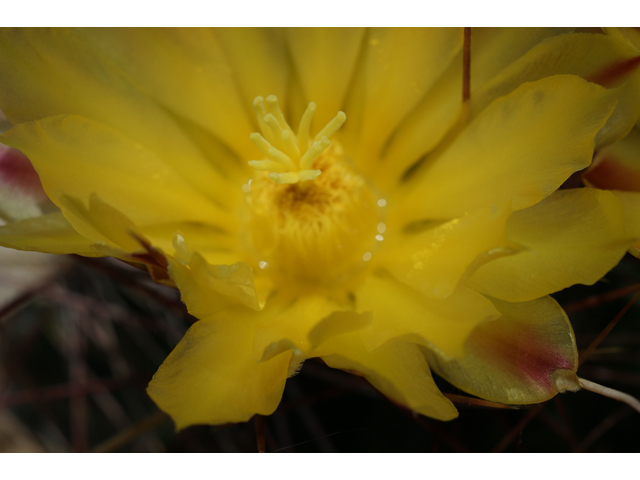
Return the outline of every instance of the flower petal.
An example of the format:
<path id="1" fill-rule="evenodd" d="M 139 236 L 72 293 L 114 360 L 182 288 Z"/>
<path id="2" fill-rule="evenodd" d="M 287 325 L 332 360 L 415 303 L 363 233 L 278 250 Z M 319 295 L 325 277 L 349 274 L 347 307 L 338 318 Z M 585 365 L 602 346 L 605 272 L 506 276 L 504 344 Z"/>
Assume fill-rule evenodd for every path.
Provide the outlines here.
<path id="1" fill-rule="evenodd" d="M 259 96 L 277 95 L 281 108 L 286 109 L 288 98 L 286 90 L 290 72 L 290 65 L 284 35 L 280 29 L 270 28 L 215 28 L 214 33 L 220 44 L 233 71 L 233 80 L 236 82 L 249 117 L 253 123 L 255 116 L 253 104 L 254 99 Z M 246 144 L 249 133 L 245 133 L 236 140 Z M 212 70 L 212 74 L 219 75 L 218 70 Z M 210 49 L 205 44 L 204 49 Z"/>
<path id="2" fill-rule="evenodd" d="M 460 116 L 462 104 L 462 53 L 460 51 L 449 67 L 411 113 L 403 120 L 394 133 L 384 151 L 380 168 L 373 173 L 376 183 L 382 190 L 396 186 L 409 167 L 414 164 L 438 144 Z M 545 38 L 565 32 L 565 28 L 473 28 L 471 46 L 471 98 L 475 98 L 475 92 L 504 68 Z"/>
<path id="3" fill-rule="evenodd" d="M 357 63 L 357 56 L 360 51 L 365 32 L 364 28 L 287 28 L 286 33 L 287 41 L 291 54 L 296 73 L 299 77 L 306 102 L 314 101 L 318 103 L 314 121 L 317 128 L 321 128 L 331 120 L 339 110 L 343 110 L 345 96 Z"/>
<path id="4" fill-rule="evenodd" d="M 332 338 L 314 352 L 314 356 L 320 356 L 329 367 L 360 372 L 377 389 L 390 399 L 418 413 L 434 418 L 447 421 L 457 417 L 457 411 L 453 405 L 438 389 L 433 380 L 429 369 L 423 356 L 416 345 L 405 342 L 389 342 L 372 353 L 368 351 L 356 333 L 350 333 Z"/>
<path id="5" fill-rule="evenodd" d="M 588 189 L 559 190 L 538 205 L 515 213 L 507 224 L 507 236 L 517 253 L 490 261 L 479 268 L 470 279 L 469 285 L 482 293 L 505 300 L 518 302 L 531 300 L 579 283 L 590 285 L 594 283 L 618 263 L 630 243 L 624 231 L 625 225 L 624 212 L 620 203 L 611 192 Z"/>
<path id="6" fill-rule="evenodd" d="M 535 204 L 559 187 L 572 173 L 589 165 L 593 152 L 594 138 L 613 110 L 616 101 L 612 92 L 574 76 L 559 75 L 523 85 L 508 95 L 493 102 L 462 132 L 453 145 L 440 156 L 422 167 L 407 187 L 407 193 L 399 200 L 398 213 L 407 223 L 426 218 L 455 218 L 481 207 L 510 202 L 513 209 L 518 210 Z"/>
<path id="7" fill-rule="evenodd" d="M 574 335 L 567 316 L 557 303 L 548 296 L 528 302 L 522 303 L 511 303 L 493 300 L 494 305 L 502 315 L 499 319 L 479 325 L 472 333 L 465 344 L 466 354 L 463 358 L 447 359 L 435 351 L 424 349 L 429 364 L 435 372 L 460 389 L 487 400 L 510 404 L 530 404 L 548 400 L 558 392 L 553 380 L 554 372 L 567 370 L 574 373 L 577 368 L 577 352 Z"/>
<path id="8" fill-rule="evenodd" d="M 20 250 L 38 251 L 43 253 L 64 254 L 78 254 L 93 257 L 101 256 L 92 247 L 93 242 L 76 231 L 61 212 L 55 212 L 30 218 L 0 226 L 0 246 L 14 248 Z"/>
<path id="9" fill-rule="evenodd" d="M 267 303 L 262 321 L 256 326 L 254 340 L 253 355 L 257 361 L 264 361 L 286 350 L 293 350 L 296 358 L 304 359 L 311 349 L 310 332 L 324 319 L 339 309 L 338 305 L 324 296 L 318 295 L 309 295 L 293 299 L 287 298 L 279 298 L 272 296 Z"/>
<path id="10" fill-rule="evenodd" d="M 45 190 L 53 202 L 61 207 L 61 196 L 66 195 L 86 201 L 92 193 L 98 194 L 102 200 L 129 217 L 135 224 L 140 225 L 173 221 L 195 221 L 217 225 L 221 229 L 229 225 L 233 226 L 235 217 L 223 208 L 198 193 L 152 152 L 105 125 L 80 117 L 71 115 L 54 117 L 18 125 L 1 136 L 2 141 L 19 149 L 28 156 L 40 176 Z M 223 189 L 220 193 L 234 197 L 227 184 L 220 184 Z M 213 178 L 212 188 L 217 184 Z"/>
<path id="11" fill-rule="evenodd" d="M 253 274 L 249 266 L 243 263 L 239 263 L 232 265 L 210 265 L 196 252 L 188 265 L 183 265 L 169 257 L 169 274 L 181 293 L 181 297 L 190 314 L 198 318 L 208 318 L 220 311 L 242 305 L 258 312 L 259 307 L 253 279 Z"/>
<path id="12" fill-rule="evenodd" d="M 220 57 L 221 52 L 210 39 L 212 34 L 200 29 L 181 30 L 125 29 L 116 31 L 109 29 L 4 29 L 0 34 L 0 105 L 13 125 L 62 114 L 76 114 L 102 123 L 122 132 L 160 157 L 203 195 L 212 195 L 223 202 L 225 195 L 216 195 L 219 182 L 209 160 L 187 134 L 176 117 L 184 117 L 206 129 L 221 128 L 213 132 L 229 146 L 242 149 L 247 156 L 252 154 L 253 148 L 247 140 L 251 127 L 237 94 L 226 90 L 229 86 L 234 88 L 228 66 Z"/>
<path id="13" fill-rule="evenodd" d="M 291 353 L 283 353 L 265 362 L 257 363 L 253 360 L 252 349 L 253 329 L 261 314 L 242 306 L 225 310 L 195 323 L 161 366 L 149 384 L 148 394 L 160 408 L 171 416 L 179 430 L 194 424 L 217 424 L 248 421 L 254 414 L 269 415 L 274 412 L 280 401 L 286 380 Z"/>
<path id="14" fill-rule="evenodd" d="M 413 342 L 434 347 L 447 356 L 455 357 L 464 354 L 463 345 L 470 332 L 480 323 L 496 318 L 498 313 L 490 302 L 481 295 L 463 286 L 446 299 L 432 299 L 405 285 L 391 278 L 371 276 L 356 293 L 356 300 L 359 312 L 372 312 L 372 320 L 369 326 L 362 330 L 361 335 L 368 350 L 375 350 L 389 340 L 398 337 L 409 339 Z"/>
<path id="15" fill-rule="evenodd" d="M 625 139 L 620 140 L 598 152 L 591 167 L 581 176 L 588 186 L 602 189 L 640 192 L 640 129 L 634 128 Z"/>
<path id="16" fill-rule="evenodd" d="M 410 29 L 402 28 L 380 28 L 370 30 L 365 40 L 361 61 L 356 72 L 352 93 L 349 97 L 346 108 L 349 118 L 344 127 L 345 142 L 353 148 L 355 160 L 364 172 L 374 171 L 377 165 L 375 161 L 380 150 L 399 123 L 417 104 L 446 68 L 462 45 L 462 30 L 449 28 Z"/>
<path id="17" fill-rule="evenodd" d="M 494 206 L 473 212 L 457 219 L 443 222 L 434 221 L 434 226 L 419 233 L 401 231 L 395 240 L 391 234 L 385 238 L 386 245 L 380 263 L 399 280 L 430 297 L 443 298 L 451 295 L 462 278 L 469 275 L 484 262 L 500 252 L 496 248 L 505 245 L 505 234 L 506 222 L 511 211 L 505 208 Z"/>
<path id="18" fill-rule="evenodd" d="M 640 192 L 635 192 L 613 191 L 612 193 L 621 201 L 625 212 L 626 224 L 626 233 L 627 237 L 631 238 L 634 243 L 629 250 L 631 254 L 640 259 Z"/>
<path id="19" fill-rule="evenodd" d="M 540 43 L 508 67 L 478 92 L 474 92 L 471 106 L 472 116 L 484 109 L 493 98 L 507 94 L 523 83 L 533 81 L 554 75 L 565 74 L 577 75 L 588 80 L 595 80 L 599 74 L 614 64 L 624 62 L 638 56 L 638 51 L 624 42 L 610 36 L 595 34 L 569 34 L 556 36 Z M 612 84 L 606 84 L 608 88 L 621 86 L 615 94 L 619 100 L 613 113 L 596 137 L 597 147 L 608 144 L 627 134 L 640 114 L 640 68 L 626 75 Z"/>

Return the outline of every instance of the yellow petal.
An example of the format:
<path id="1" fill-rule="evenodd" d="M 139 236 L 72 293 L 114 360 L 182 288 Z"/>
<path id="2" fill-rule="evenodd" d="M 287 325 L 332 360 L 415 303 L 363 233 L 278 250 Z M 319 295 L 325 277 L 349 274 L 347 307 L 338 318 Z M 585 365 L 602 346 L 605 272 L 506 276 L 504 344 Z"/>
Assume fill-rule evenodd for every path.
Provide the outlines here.
<path id="1" fill-rule="evenodd" d="M 94 242 L 101 243 L 114 247 L 118 247 L 127 252 L 133 252 L 142 248 L 134 236 L 138 232 L 133 222 L 120 212 L 104 202 L 94 193 L 90 195 L 88 207 L 80 200 L 64 195 L 60 199 L 63 212 L 77 231 Z"/>
<path id="2" fill-rule="evenodd" d="M 101 256 L 92 247 L 93 241 L 79 234 L 71 225 L 61 212 L 55 212 L 36 217 L 30 218 L 0 226 L 0 246 L 8 247 L 17 249 L 57 254 L 78 254 L 86 256 Z"/>
<path id="3" fill-rule="evenodd" d="M 391 339 L 399 337 L 424 345 L 432 346 L 447 356 L 455 357 L 464 354 L 463 345 L 468 335 L 477 324 L 497 318 L 498 313 L 490 302 L 481 295 L 465 287 L 460 288 L 446 299 L 432 299 L 391 278 L 371 276 L 356 293 L 357 306 L 359 311 L 372 313 L 372 322 L 360 332 L 367 350 L 373 350 Z"/>
<path id="4" fill-rule="evenodd" d="M 507 225 L 507 237 L 520 251 L 513 255 L 499 258 L 482 265 L 470 279 L 469 285 L 482 293 L 505 300 L 518 302 L 531 300 L 579 283 L 588 285 L 593 284 L 618 263 L 631 242 L 625 234 L 625 223 L 624 212 L 619 200 L 610 192 L 589 189 L 559 190 L 538 205 L 513 214 Z"/>
<path id="5" fill-rule="evenodd" d="M 578 75 L 589 80 L 594 79 L 613 64 L 627 61 L 638 56 L 638 51 L 623 41 L 606 35 L 590 34 L 569 34 L 556 36 L 545 41 L 536 46 L 507 68 L 481 89 L 473 95 L 471 104 L 472 116 L 481 111 L 494 97 L 508 94 L 524 82 L 529 82 L 554 75 L 565 74 Z M 598 147 L 608 144 L 626 135 L 635 123 L 640 113 L 640 68 L 606 87 L 620 87 L 615 95 L 619 100 L 613 113 L 604 127 L 595 138 Z"/>
<path id="6" fill-rule="evenodd" d="M 373 173 L 376 183 L 381 189 L 388 189 L 396 185 L 407 169 L 435 147 L 458 118 L 462 102 L 462 52 L 460 51 L 447 70 L 436 82 L 420 103 L 402 122 L 389 140 L 389 145 L 385 147 L 380 168 Z M 473 28 L 471 46 L 471 83 L 472 99 L 476 95 L 475 91 L 481 87 L 504 68 L 545 38 L 562 33 L 568 29 L 556 28 Z"/>
<path id="7" fill-rule="evenodd" d="M 234 76 L 245 105 L 245 109 L 252 121 L 255 117 L 253 105 L 253 100 L 258 96 L 276 95 L 282 108 L 286 109 L 288 98 L 286 94 L 287 83 L 290 73 L 290 69 L 284 35 L 280 29 L 270 28 L 216 28 L 214 32 L 233 70 Z M 241 140 L 246 144 L 246 137 Z"/>
<path id="8" fill-rule="evenodd" d="M 359 372 L 376 388 L 390 399 L 418 413 L 441 420 L 450 420 L 457 417 L 457 411 L 451 402 L 440 393 L 432 378 L 430 371 L 423 356 L 416 345 L 404 342 L 390 342 L 373 352 L 367 351 L 357 333 L 350 333 L 332 338 L 315 351 L 314 355 L 320 356 L 330 367 Z"/>
<path id="9" fill-rule="evenodd" d="M 392 235 L 387 235 L 385 239 L 386 243 L 380 263 L 401 281 L 430 297 L 441 298 L 451 295 L 462 278 L 469 275 L 484 262 L 500 252 L 496 249 L 504 245 L 506 220 L 511 212 L 506 208 L 499 208 L 495 205 L 450 221 L 436 222 L 434 226 L 418 233 L 404 231 L 398 234 L 395 240 Z"/>
<path id="10" fill-rule="evenodd" d="M 559 75 L 523 85 L 508 95 L 493 102 L 463 131 L 450 148 L 419 171 L 407 187 L 407 193 L 399 201 L 397 214 L 408 222 L 428 218 L 455 218 L 481 207 L 510 202 L 512 209 L 518 210 L 535 204 L 559 187 L 572 173 L 589 165 L 593 152 L 593 139 L 613 110 L 616 101 L 607 90 L 575 76 Z"/>
<path id="11" fill-rule="evenodd" d="M 631 254 L 640 259 L 640 192 L 632 192 L 614 191 L 613 193 L 622 203 L 625 213 L 626 236 L 631 239 L 634 243 L 629 250 Z"/>
<path id="12" fill-rule="evenodd" d="M 334 117 L 337 111 L 344 110 L 344 98 L 355 68 L 357 56 L 360 51 L 365 31 L 361 28 L 291 28 L 286 30 L 287 43 L 291 52 L 292 58 L 296 73 L 299 76 L 306 103 L 313 101 L 317 103 L 317 109 L 314 120 L 316 126 L 324 126 Z"/>
<path id="13" fill-rule="evenodd" d="M 45 190 L 52 201 L 60 207 L 62 194 L 86 201 L 92 193 L 96 193 L 102 200 L 128 217 L 137 225 L 175 221 L 194 221 L 220 226 L 233 226 L 234 218 L 229 212 L 199 194 L 153 153 L 107 126 L 76 116 L 60 116 L 18 125 L 2 135 L 2 141 L 23 151 L 31 160 L 41 179 Z"/>
<path id="14" fill-rule="evenodd" d="M 400 121 L 414 108 L 446 68 L 462 45 L 462 29 L 442 28 L 416 29 L 398 28 L 371 29 L 366 36 L 360 62 L 354 79 L 353 94 L 349 96 L 346 108 L 349 118 L 343 129 L 347 145 L 354 148 L 354 159 L 365 172 L 374 171 L 377 164 L 376 159 L 379 152 Z"/>
<path id="15" fill-rule="evenodd" d="M 494 305 L 502 315 L 498 320 L 477 326 L 465 344 L 467 354 L 463 358 L 448 359 L 434 351 L 424 350 L 430 366 L 441 376 L 460 389 L 487 400 L 510 404 L 528 404 L 542 402 L 552 398 L 558 391 L 553 381 L 554 371 L 574 372 L 577 367 L 577 352 L 574 335 L 567 316 L 551 297 L 545 297 L 524 303 L 511 303 L 494 300 Z"/>
<path id="16" fill-rule="evenodd" d="M 160 157 L 204 195 L 211 195 L 224 202 L 224 195 L 216 195 L 220 180 L 203 153 L 184 130 L 178 118 L 186 118 L 206 129 L 218 124 L 222 131 L 214 132 L 230 146 L 243 148 L 248 156 L 252 150 L 245 140 L 251 129 L 240 103 L 225 87 L 231 80 L 227 65 L 218 58 L 219 50 L 207 43 L 207 31 L 194 29 L 184 32 L 176 30 L 158 31 L 150 29 L 52 29 L 4 29 L 0 34 L 0 102 L 7 117 L 14 125 L 62 114 L 77 114 L 100 122 L 122 132 Z M 206 73 L 202 65 L 208 66 Z"/>
<path id="17" fill-rule="evenodd" d="M 338 305 L 323 296 L 317 295 L 309 295 L 294 299 L 280 298 L 270 298 L 267 303 L 262 321 L 256 326 L 254 340 L 254 356 L 256 360 L 261 361 L 266 360 L 286 350 L 294 350 L 294 356 L 302 358 L 308 355 L 311 348 L 309 337 L 310 333 L 319 323 L 333 312 L 339 309 Z"/>
<path id="18" fill-rule="evenodd" d="M 237 237 L 214 226 L 202 223 L 185 221 L 155 224 L 138 228 L 140 233 L 159 249 L 165 252 L 174 252 L 174 239 L 177 233 L 184 239 L 190 252 L 197 252 L 212 265 L 237 263 L 242 258 L 238 251 L 238 244 Z"/>
<path id="19" fill-rule="evenodd" d="M 196 252 L 192 257 L 191 262 L 186 266 L 169 257 L 169 273 L 181 293 L 182 300 L 186 305 L 189 312 L 197 318 L 208 318 L 219 311 L 235 307 L 239 304 L 256 311 L 259 309 L 252 272 L 248 265 L 241 263 L 230 265 L 210 265 Z"/>
<path id="20" fill-rule="evenodd" d="M 218 313 L 195 323 L 161 366 L 150 383 L 147 391 L 159 408 L 170 415 L 179 429 L 196 424 L 217 424 L 248 421 L 254 414 L 269 415 L 274 412 L 281 398 L 287 376 L 291 352 L 283 353 L 265 362 L 257 363 L 253 360 L 252 351 L 253 329 L 261 314 L 244 307 L 236 307 Z"/>

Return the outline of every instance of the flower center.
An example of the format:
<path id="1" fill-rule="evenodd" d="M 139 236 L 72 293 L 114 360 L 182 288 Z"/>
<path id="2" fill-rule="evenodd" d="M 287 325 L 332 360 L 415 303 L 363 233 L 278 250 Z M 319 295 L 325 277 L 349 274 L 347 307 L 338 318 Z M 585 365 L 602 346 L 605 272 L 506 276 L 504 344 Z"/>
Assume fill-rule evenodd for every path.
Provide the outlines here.
<path id="1" fill-rule="evenodd" d="M 266 102 L 270 112 L 264 115 L 265 107 L 263 98 L 258 97 L 254 103 L 259 119 L 263 118 L 262 135 L 255 133 L 250 137 L 268 159 L 250 162 L 257 171 L 253 179 L 245 187 L 244 234 L 243 243 L 258 270 L 266 274 L 278 287 L 298 290 L 343 288 L 369 265 L 376 245 L 380 245 L 378 231 L 381 218 L 381 209 L 376 195 L 363 177 L 352 170 L 346 161 L 343 149 L 337 141 L 327 141 L 344 122 L 346 116 L 341 112 L 311 141 L 309 137 L 310 125 L 315 106 L 312 102 L 302 117 L 296 141 L 281 112 L 274 96 L 269 96 Z M 303 154 L 301 146 L 309 147 Z"/>

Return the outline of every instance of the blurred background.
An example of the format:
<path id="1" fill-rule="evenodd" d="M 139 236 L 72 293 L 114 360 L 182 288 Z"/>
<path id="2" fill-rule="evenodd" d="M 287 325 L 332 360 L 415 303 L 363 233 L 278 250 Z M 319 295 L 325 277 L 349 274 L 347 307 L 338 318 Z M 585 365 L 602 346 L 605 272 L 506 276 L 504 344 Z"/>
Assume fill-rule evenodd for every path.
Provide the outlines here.
<path id="1" fill-rule="evenodd" d="M 89 259 L 73 256 L 63 257 L 3 250 L 0 256 L 0 452 L 26 452 L 113 451 L 126 452 L 255 452 L 258 448 L 257 435 L 264 438 L 266 452 L 478 452 L 501 451 L 536 452 L 639 452 L 640 415 L 624 404 L 585 391 L 560 395 L 545 404 L 516 408 L 498 408 L 475 401 L 442 380 L 435 380 L 457 405 L 461 417 L 446 423 L 415 415 L 387 400 L 362 378 L 328 368 L 319 359 L 307 360 L 299 375 L 288 380 L 281 405 L 273 415 L 243 424 L 191 427 L 177 433 L 170 419 L 160 412 L 144 392 L 149 379 L 194 320 L 186 312 L 175 289 L 151 283 L 147 274 L 114 259 Z M 571 317 L 580 350 L 586 349 L 640 290 L 640 260 L 627 255 L 620 265 L 594 286 L 576 286 L 555 295 Z M 579 376 L 640 397 L 640 304 L 634 304 L 579 369 Z"/>

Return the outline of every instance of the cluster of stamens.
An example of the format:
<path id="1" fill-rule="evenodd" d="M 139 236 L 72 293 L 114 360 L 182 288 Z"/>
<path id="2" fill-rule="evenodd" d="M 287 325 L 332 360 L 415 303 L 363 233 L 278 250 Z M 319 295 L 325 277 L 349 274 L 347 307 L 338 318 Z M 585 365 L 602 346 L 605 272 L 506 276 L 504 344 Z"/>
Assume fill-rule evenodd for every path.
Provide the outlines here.
<path id="1" fill-rule="evenodd" d="M 277 97 L 270 95 L 265 99 L 259 95 L 254 101 L 254 108 L 259 126 L 262 133 L 255 132 L 250 135 L 251 140 L 266 157 L 262 160 L 253 160 L 248 162 L 250 166 L 256 170 L 270 172 L 269 177 L 278 184 L 293 184 L 313 180 L 320 175 L 321 171 L 312 168 L 315 161 L 331 145 L 329 140 L 344 123 L 347 116 L 341 111 L 310 141 L 310 133 L 311 124 L 316 108 L 314 101 L 309 104 L 301 119 L 297 135 L 293 131 L 287 122 L 279 106 Z"/>

